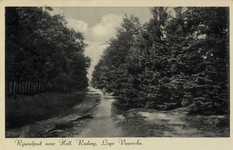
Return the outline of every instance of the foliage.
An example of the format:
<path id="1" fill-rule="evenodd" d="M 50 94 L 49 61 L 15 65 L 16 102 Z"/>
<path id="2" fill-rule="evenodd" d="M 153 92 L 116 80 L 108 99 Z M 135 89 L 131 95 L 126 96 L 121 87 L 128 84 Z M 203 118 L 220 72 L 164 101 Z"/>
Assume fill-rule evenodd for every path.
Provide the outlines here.
<path id="1" fill-rule="evenodd" d="M 73 88 L 83 88 L 88 86 L 88 80 L 86 76 L 88 67 L 90 66 L 90 58 L 84 56 L 84 50 L 87 45 L 84 42 L 84 38 L 81 33 L 68 28 L 66 25 L 67 23 L 63 16 L 57 15 L 51 16 L 48 11 L 53 9 L 49 7 L 41 8 L 43 7 L 6 7 L 6 38 L 5 43 L 6 51 L 5 49 L 6 71 L 6 80 L 10 80 L 23 81 L 27 80 L 36 81 L 46 81 L 63 82 L 71 84 Z"/>
<path id="2" fill-rule="evenodd" d="M 150 9 L 153 17 L 148 23 L 141 25 L 138 18 L 133 16 L 129 18 L 126 16 L 123 21 L 121 27 L 117 29 L 117 38 L 109 40 L 109 46 L 105 51 L 100 61 L 95 68 L 93 75 L 93 85 L 99 87 L 108 86 L 109 91 L 113 91 L 115 94 L 120 96 L 119 104 L 126 107 L 149 107 L 159 109 L 171 109 L 182 106 L 184 102 L 195 103 L 194 111 L 202 112 L 207 110 L 213 113 L 228 113 L 229 111 L 229 22 L 229 9 L 225 7 L 178 7 L 174 8 L 158 7 Z"/>

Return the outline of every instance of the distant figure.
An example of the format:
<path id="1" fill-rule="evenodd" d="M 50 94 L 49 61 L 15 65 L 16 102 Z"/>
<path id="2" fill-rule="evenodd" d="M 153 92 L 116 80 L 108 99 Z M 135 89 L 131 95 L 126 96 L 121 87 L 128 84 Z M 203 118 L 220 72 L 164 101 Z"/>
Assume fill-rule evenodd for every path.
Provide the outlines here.
<path id="1" fill-rule="evenodd" d="M 106 87 L 103 87 L 103 91 L 102 89 L 103 93 L 103 95 L 105 95 L 106 89 Z"/>

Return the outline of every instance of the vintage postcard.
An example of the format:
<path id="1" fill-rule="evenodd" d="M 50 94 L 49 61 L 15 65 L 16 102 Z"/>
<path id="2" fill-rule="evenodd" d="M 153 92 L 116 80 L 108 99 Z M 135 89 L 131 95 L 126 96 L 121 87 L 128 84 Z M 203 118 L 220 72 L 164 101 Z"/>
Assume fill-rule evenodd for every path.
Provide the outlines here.
<path id="1" fill-rule="evenodd" d="M 230 80 L 231 48 L 231 27 L 232 1 L 154 1 L 106 1 L 102 0 L 92 1 L 54 0 L 42 1 L 1 1 L 1 58 L 0 90 L 1 100 L 1 132 L 0 149 L 119 149 L 175 149 L 232 150 L 233 146 L 231 120 L 232 121 Z"/>

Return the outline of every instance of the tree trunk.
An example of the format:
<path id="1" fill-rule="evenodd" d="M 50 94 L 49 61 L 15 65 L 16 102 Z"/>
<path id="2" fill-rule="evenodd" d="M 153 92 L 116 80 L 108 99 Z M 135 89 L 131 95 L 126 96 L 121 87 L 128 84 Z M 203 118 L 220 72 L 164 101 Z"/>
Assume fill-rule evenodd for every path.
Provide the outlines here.
<path id="1" fill-rule="evenodd" d="M 28 81 L 28 94 L 31 94 L 31 81 Z"/>
<path id="2" fill-rule="evenodd" d="M 51 91 L 51 83 L 49 81 L 49 91 Z"/>
<path id="3" fill-rule="evenodd" d="M 23 81 L 22 84 L 22 94 L 25 94 L 25 81 Z"/>
<path id="4" fill-rule="evenodd" d="M 35 94 L 35 82 L 32 82 L 33 87 L 32 85 L 33 88 L 31 89 L 33 89 L 32 94 Z"/>
<path id="5" fill-rule="evenodd" d="M 25 86 L 25 94 L 28 94 L 28 81 L 26 79 Z"/>
<path id="6" fill-rule="evenodd" d="M 49 91 L 49 85 L 47 81 L 46 82 L 46 91 Z"/>
<path id="7" fill-rule="evenodd" d="M 14 98 L 16 95 L 16 85 L 14 80 L 13 82 L 13 92 Z"/>
<path id="8" fill-rule="evenodd" d="M 41 82 L 39 82 L 39 91 L 41 94 Z"/>
<path id="9" fill-rule="evenodd" d="M 39 81 L 37 81 L 36 84 L 36 92 L 39 93 Z"/>
<path id="10" fill-rule="evenodd" d="M 21 82 L 18 82 L 18 94 L 21 94 L 21 90 L 22 90 L 21 86 Z"/>

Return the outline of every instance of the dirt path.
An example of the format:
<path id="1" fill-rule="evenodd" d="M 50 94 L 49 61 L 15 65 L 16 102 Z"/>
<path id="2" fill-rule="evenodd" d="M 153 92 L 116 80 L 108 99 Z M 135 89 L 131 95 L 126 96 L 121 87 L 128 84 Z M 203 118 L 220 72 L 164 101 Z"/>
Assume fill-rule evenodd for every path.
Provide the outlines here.
<path id="1" fill-rule="evenodd" d="M 100 103 L 97 107 L 97 110 L 94 112 L 93 119 L 90 120 L 83 129 L 81 133 L 73 136 L 78 137 L 122 137 L 122 129 L 119 127 L 117 127 L 117 123 L 122 119 L 123 119 L 123 116 L 115 114 L 111 111 L 112 109 L 112 104 L 115 100 L 113 97 L 107 94 L 105 95 L 106 96 L 102 95 Z"/>
<path id="2" fill-rule="evenodd" d="M 73 94 L 83 94 L 86 96 L 81 104 L 74 105 L 70 110 L 63 112 L 59 114 L 58 113 L 56 117 L 45 120 L 40 121 L 32 124 L 28 124 L 23 126 L 19 128 L 11 129 L 6 131 L 6 137 L 23 137 L 21 138 L 30 137 L 69 137 L 71 133 L 65 132 L 67 131 L 71 128 L 75 126 L 81 126 L 90 119 L 92 118 L 92 113 L 97 105 L 99 104 L 100 98 L 100 94 L 93 92 L 91 88 L 89 88 L 87 92 L 82 93 L 78 92 L 74 92 Z"/>
<path id="3" fill-rule="evenodd" d="M 85 94 L 85 98 L 81 104 L 75 105 L 72 109 L 62 113 L 56 117 L 31 124 L 25 125 L 19 128 L 13 129 L 6 131 L 6 137 L 19 137 L 23 138 L 34 137 L 118 137 L 122 136 L 121 132 L 121 128 L 115 126 L 122 118 L 122 116 L 118 115 L 112 113 L 111 109 L 114 98 L 108 94 L 103 95 L 101 91 L 93 88 L 89 87 L 87 93 L 80 93 Z"/>
<path id="4" fill-rule="evenodd" d="M 89 94 L 91 93 L 95 95 L 96 94 L 100 95 L 100 100 L 96 107 L 82 117 L 76 120 L 69 123 L 71 127 L 62 132 L 63 137 L 122 137 L 122 131 L 121 127 L 117 126 L 118 122 L 119 122 L 124 118 L 120 115 L 118 115 L 111 111 L 112 109 L 112 104 L 115 100 L 114 97 L 107 93 L 104 96 L 101 91 L 93 88 L 89 88 Z M 77 106 L 81 108 L 84 106 Z"/>
<path id="5" fill-rule="evenodd" d="M 181 108 L 170 111 L 161 111 L 150 109 L 131 109 L 123 116 L 115 113 L 116 109 L 113 104 L 115 100 L 114 97 L 107 93 L 104 96 L 100 90 L 88 87 L 87 92 L 80 94 L 85 94 L 85 98 L 82 103 L 76 105 L 71 109 L 58 115 L 56 117 L 31 124 L 26 125 L 20 128 L 13 129 L 6 131 L 6 137 L 19 137 L 23 138 L 38 137 L 110 137 L 214 137 L 229 136 L 229 131 L 226 129 L 215 128 L 213 123 L 224 116 L 198 116 L 188 117 L 187 114 L 186 108 Z M 200 123 L 201 119 L 203 122 Z"/>

